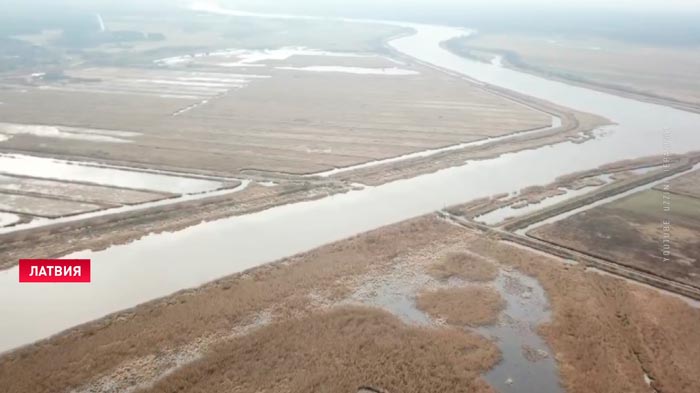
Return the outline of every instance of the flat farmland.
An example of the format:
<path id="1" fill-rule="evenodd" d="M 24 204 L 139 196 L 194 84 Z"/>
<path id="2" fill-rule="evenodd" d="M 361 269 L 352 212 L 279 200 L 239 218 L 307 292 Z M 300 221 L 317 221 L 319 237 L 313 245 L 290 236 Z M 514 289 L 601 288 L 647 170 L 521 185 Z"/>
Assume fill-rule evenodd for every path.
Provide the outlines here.
<path id="1" fill-rule="evenodd" d="M 452 42 L 451 47 L 455 51 L 480 60 L 488 60 L 494 54 L 504 55 L 507 64 L 521 70 L 571 82 L 582 83 L 588 86 L 641 97 L 664 100 L 697 110 L 700 103 L 700 49 L 696 46 L 653 46 L 596 37 L 572 37 L 559 35 L 513 34 L 485 34 L 466 39 L 460 39 Z"/>
<path id="2" fill-rule="evenodd" d="M 298 174 L 307 174 L 440 147 L 549 126 L 553 123 L 550 115 L 486 91 L 470 83 L 421 66 L 398 63 L 381 56 L 292 49 L 272 51 L 232 51 L 190 58 L 171 59 L 167 66 L 138 69 L 92 68 L 70 70 L 61 81 L 32 80 L 0 90 L 0 115 L 7 123 L 80 127 L 133 134 L 126 143 L 59 137 L 33 132 L 15 134 L 0 143 L 0 149 L 93 159 L 159 168 L 234 175 L 247 169 Z M 221 66 L 221 62 L 238 64 L 234 67 Z"/>
<path id="3" fill-rule="evenodd" d="M 663 209 L 664 193 L 653 189 L 640 192 L 604 205 L 582 212 L 560 221 L 537 228 L 529 232 L 531 236 L 658 275 L 673 280 L 700 287 L 700 240 L 698 236 L 700 232 L 700 199 L 679 195 L 672 195 L 670 212 Z M 670 255 L 666 256 L 662 253 L 664 234 L 668 234 L 670 242 Z M 665 229 L 663 224 L 664 220 L 670 221 L 671 225 Z"/>

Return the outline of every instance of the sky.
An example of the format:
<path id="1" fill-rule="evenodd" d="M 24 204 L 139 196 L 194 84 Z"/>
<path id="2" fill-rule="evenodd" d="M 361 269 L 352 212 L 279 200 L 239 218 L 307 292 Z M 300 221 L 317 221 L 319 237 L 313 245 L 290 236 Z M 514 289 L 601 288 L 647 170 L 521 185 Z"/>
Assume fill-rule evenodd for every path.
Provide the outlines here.
<path id="1" fill-rule="evenodd" d="M 466 8 L 472 5 L 511 6 L 526 6 L 530 5 L 545 6 L 556 8 L 568 7 L 583 8 L 620 9 L 641 10 L 645 9 L 666 10 L 672 9 L 676 10 L 687 9 L 700 10 L 700 1 L 696 0 L 560 0 L 556 1 L 548 0 L 295 0 L 255 0 L 245 1 L 227 0 L 231 3 L 244 3 L 252 5 L 263 3 L 279 4 L 288 7 L 296 3 L 315 4 L 326 6 L 330 4 L 336 4 L 340 6 L 361 6 L 366 4 L 379 5 L 393 5 L 398 7 L 407 6 L 461 6 Z"/>

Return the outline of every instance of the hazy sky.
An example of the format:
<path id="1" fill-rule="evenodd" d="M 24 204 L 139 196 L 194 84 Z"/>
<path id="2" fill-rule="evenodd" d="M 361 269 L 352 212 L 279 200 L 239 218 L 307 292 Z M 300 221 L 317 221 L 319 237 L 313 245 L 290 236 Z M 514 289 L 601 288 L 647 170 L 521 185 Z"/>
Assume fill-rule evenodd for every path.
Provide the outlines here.
<path id="1" fill-rule="evenodd" d="M 326 6 L 330 3 L 345 6 L 359 6 L 363 4 L 390 4 L 398 7 L 407 6 L 428 5 L 437 7 L 441 5 L 460 6 L 467 8 L 471 5 L 516 6 L 525 6 L 529 5 L 548 6 L 559 8 L 566 6 L 589 8 L 622 8 L 639 10 L 640 9 L 691 9 L 700 10 L 700 1 L 696 0 L 560 0 L 556 1 L 548 0 L 295 0 L 223 0 L 222 2 L 246 4 L 275 3 L 289 7 L 296 3 L 311 4 L 317 4 Z"/>

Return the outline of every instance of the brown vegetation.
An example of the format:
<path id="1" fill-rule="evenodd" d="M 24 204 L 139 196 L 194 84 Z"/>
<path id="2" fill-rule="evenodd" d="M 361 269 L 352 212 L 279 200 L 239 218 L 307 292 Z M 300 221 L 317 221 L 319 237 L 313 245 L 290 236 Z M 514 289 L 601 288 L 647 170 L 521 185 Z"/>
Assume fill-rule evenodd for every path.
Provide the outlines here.
<path id="1" fill-rule="evenodd" d="M 648 392 L 644 371 L 654 380 L 653 387 L 662 392 L 693 393 L 700 391 L 700 377 L 695 370 L 700 362 L 700 311 L 673 297 L 622 280 L 585 271 L 582 266 L 565 265 L 543 255 L 502 243 L 430 217 L 401 223 L 326 246 L 301 255 L 214 282 L 195 290 L 185 291 L 88 324 L 0 357 L 0 384 L 7 393 L 54 393 L 79 389 L 93 381 L 153 355 L 190 347 L 204 338 L 229 335 L 238 326 L 249 324 L 264 310 L 273 310 L 274 324 L 240 340 L 213 343 L 200 362 L 173 372 L 155 387 L 161 391 L 174 391 L 180 384 L 192 392 L 212 388 L 200 376 L 206 374 L 223 385 L 218 391 L 233 391 L 227 379 L 243 382 L 261 381 L 270 391 L 278 387 L 306 387 L 313 391 L 339 387 L 323 377 L 342 371 L 352 379 L 341 379 L 343 391 L 356 391 L 363 384 L 393 392 L 404 391 L 403 379 L 429 391 L 449 391 L 469 386 L 479 391 L 481 382 L 476 376 L 493 361 L 489 350 L 468 352 L 459 357 L 456 343 L 480 339 L 450 331 L 413 329 L 378 311 L 351 309 L 320 315 L 312 299 L 321 298 L 332 304 L 348 294 L 348 286 L 372 273 L 380 276 L 392 270 L 397 261 L 425 266 L 438 251 L 459 247 L 517 269 L 538 279 L 550 298 L 552 322 L 540 329 L 558 362 L 566 393 Z M 447 377 L 432 389 L 411 378 L 415 367 L 427 367 L 442 376 L 447 371 L 459 378 Z M 306 365 L 298 369 L 316 384 L 310 387 L 289 373 L 292 362 Z M 365 344 L 356 363 L 347 360 L 359 350 L 351 345 L 354 340 Z M 274 311 L 289 306 L 299 311 L 291 319 Z M 367 367 L 398 371 L 370 380 L 374 373 Z M 399 362 L 390 354 L 417 355 Z M 264 374 L 266 368 L 280 367 L 280 374 Z M 234 371 L 240 367 L 251 372 L 251 379 Z M 291 335 L 299 337 L 308 347 L 298 345 Z M 334 335 L 323 327 L 335 328 L 343 334 Z M 443 353 L 451 354 L 447 363 L 442 360 Z M 139 371 L 126 369 L 127 376 Z M 415 374 L 431 381 L 418 370 Z M 340 364 L 326 364 L 337 358 Z M 456 370 L 450 362 L 463 366 Z M 240 356 L 254 365 L 236 359 Z M 454 388 L 445 387 L 453 380 Z M 436 351 L 427 348 L 435 344 Z"/>
<path id="2" fill-rule="evenodd" d="M 231 331 L 234 327 L 247 323 L 263 310 L 293 307 L 301 312 L 314 307 L 309 294 L 325 297 L 330 301 L 340 300 L 347 283 L 364 276 L 371 271 L 379 272 L 390 269 L 396 259 L 414 252 L 432 255 L 440 249 L 464 240 L 466 234 L 459 228 L 431 217 L 408 221 L 325 246 L 307 253 L 219 280 L 195 290 L 189 290 L 124 311 L 76 328 L 51 338 L 0 357 L 0 385 L 9 393 L 55 393 L 77 388 L 93 379 L 110 372 L 124 363 L 160 351 L 183 347 L 201 338 Z"/>
<path id="3" fill-rule="evenodd" d="M 276 392 L 354 392 L 364 386 L 372 386 L 390 392 L 437 392 L 444 391 L 477 393 L 494 391 L 480 378 L 480 374 L 492 367 L 499 359 L 499 351 L 493 343 L 482 337 L 457 329 L 432 329 L 407 326 L 395 317 L 380 310 L 364 308 L 337 308 L 329 312 L 274 324 L 219 346 L 204 358 L 167 377 L 145 392 L 220 392 L 225 391 Z"/>
<path id="4" fill-rule="evenodd" d="M 80 157 L 111 163 L 203 173 L 234 175 L 250 169 L 299 174 L 312 173 L 389 157 L 546 126 L 552 122 L 550 116 L 493 94 L 467 82 L 423 66 L 409 65 L 418 75 L 386 76 L 280 70 L 270 66 L 254 67 L 255 74 L 270 78 L 249 78 L 246 86 L 240 87 L 230 82 L 206 82 L 219 87 L 196 87 L 200 95 L 191 96 L 192 87 L 182 83 L 181 78 L 238 79 L 252 71 L 193 65 L 189 67 L 163 69 L 121 68 L 100 68 L 70 71 L 77 76 L 103 81 L 98 83 L 72 83 L 41 89 L 27 86 L 0 92 L 0 118 L 10 123 L 59 125 L 136 132 L 132 143 L 121 144 L 47 138 L 35 135 L 19 135 L 0 143 L 5 149 L 66 157 Z M 337 66 L 357 66 L 362 58 L 335 57 Z M 397 66 L 382 57 L 376 57 L 385 68 Z M 152 81 L 162 81 L 169 84 L 153 86 Z M 35 110 L 36 106 L 43 108 L 39 119 Z M 195 108 L 174 116 L 178 111 L 194 106 Z M 299 60 L 294 60 L 280 65 L 299 64 Z M 143 95 L 142 90 L 154 91 L 153 95 Z M 94 109 L 88 112 L 81 111 L 86 105 Z M 221 58 L 220 62 L 237 60 Z"/>
<path id="5" fill-rule="evenodd" d="M 697 214 L 700 209 L 700 200 L 682 195 L 674 195 L 667 201 L 671 203 L 671 211 L 665 211 L 663 204 L 665 200 L 662 192 L 657 190 L 646 190 L 535 229 L 529 232 L 531 236 L 659 276 L 700 288 L 700 262 L 700 240 L 697 235 L 700 231 L 700 219 Z M 662 253 L 662 240 L 666 234 L 670 235 L 672 240 L 668 256 Z M 664 220 L 670 220 L 671 224 L 664 229 Z"/>
<path id="6" fill-rule="evenodd" d="M 444 319 L 449 324 L 457 326 L 480 326 L 494 324 L 505 307 L 505 302 L 497 291 L 489 287 L 468 286 L 470 287 L 441 289 L 434 291 L 420 293 L 416 300 L 417 307 L 435 318 Z"/>
<path id="7" fill-rule="evenodd" d="M 471 57 L 474 52 L 497 54 L 502 54 L 505 65 L 526 72 L 565 82 L 633 98 L 670 105 L 687 110 L 700 111 L 700 100 L 698 70 L 700 66 L 700 57 L 697 50 L 689 50 L 683 46 L 638 44 L 627 41 L 605 39 L 598 37 L 571 37 L 518 34 L 486 34 L 452 40 L 448 47 L 457 53 Z M 653 57 L 654 62 L 644 61 Z"/>
<path id="8" fill-rule="evenodd" d="M 658 392 L 691 393 L 700 391 L 700 375 L 695 370 L 700 362 L 700 331 L 696 328 L 700 323 L 700 311 L 677 298 L 662 294 L 653 289 L 629 283 L 621 279 L 585 271 L 583 266 L 564 265 L 556 261 L 504 243 L 483 238 L 469 241 L 468 247 L 473 251 L 513 266 L 539 280 L 549 296 L 552 312 L 552 323 L 541 326 L 540 331 L 553 349 L 567 393 L 639 392 L 648 393 L 650 389 L 643 377 L 645 371 L 653 380 L 652 385 Z"/>
<path id="9" fill-rule="evenodd" d="M 447 280 L 454 277 L 464 280 L 481 282 L 494 280 L 498 274 L 498 268 L 492 263 L 477 255 L 465 252 L 453 252 L 443 257 L 441 261 L 432 265 L 428 269 L 428 274 L 440 280 Z"/>

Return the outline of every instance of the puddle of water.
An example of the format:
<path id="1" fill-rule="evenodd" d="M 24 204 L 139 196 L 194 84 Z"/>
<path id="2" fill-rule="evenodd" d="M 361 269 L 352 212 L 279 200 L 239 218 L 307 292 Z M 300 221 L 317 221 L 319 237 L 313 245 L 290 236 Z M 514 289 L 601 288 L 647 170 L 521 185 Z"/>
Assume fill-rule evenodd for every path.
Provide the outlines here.
<path id="1" fill-rule="evenodd" d="M 0 123 L 0 134 L 4 135 L 6 140 L 16 135 L 23 135 L 23 134 L 49 138 L 70 139 L 100 142 L 121 143 L 131 143 L 130 138 L 140 135 L 139 133 L 123 131 L 117 131 L 79 128 L 62 126 L 30 125 L 4 123 Z"/>
<path id="2" fill-rule="evenodd" d="M 410 266 L 400 264 L 394 267 L 392 273 L 378 281 L 374 279 L 370 280 L 362 286 L 350 297 L 349 302 L 356 302 L 381 308 L 400 318 L 404 323 L 425 326 L 434 324 L 432 318 L 416 307 L 415 299 L 417 291 L 439 286 L 438 282 L 432 277 L 418 271 Z"/>
<path id="3" fill-rule="evenodd" d="M 356 67 L 334 66 L 308 66 L 306 67 L 276 67 L 276 69 L 285 70 L 316 72 L 327 72 L 344 73 L 364 75 L 376 75 L 399 76 L 419 75 L 419 72 L 411 70 L 402 69 L 394 67 L 392 68 L 370 68 Z"/>
<path id="4" fill-rule="evenodd" d="M 157 191 L 178 194 L 192 194 L 215 190 L 222 187 L 222 183 L 217 181 L 171 176 L 159 174 L 124 170 L 84 163 L 16 154 L 0 154 L 0 173 L 22 176 L 82 182 L 119 187 Z"/>
<path id="5" fill-rule="evenodd" d="M 2 227 L 14 224 L 20 221 L 20 217 L 17 215 L 9 213 L 0 212 L 0 227 Z"/>
<path id="6" fill-rule="evenodd" d="M 487 337 L 494 338 L 502 353 L 502 361 L 486 374 L 487 381 L 501 393 L 514 392 L 524 393 L 563 392 L 559 381 L 558 367 L 550 349 L 544 340 L 536 333 L 537 325 L 548 321 L 550 317 L 548 301 L 545 292 L 536 279 L 526 276 L 514 271 L 501 273 L 494 284 L 505 300 L 507 305 L 497 325 L 478 328 L 476 330 Z M 529 349 L 539 356 L 535 358 L 526 359 L 525 349 Z"/>
<path id="7" fill-rule="evenodd" d="M 492 285 L 497 289 L 507 304 L 496 325 L 477 328 L 474 331 L 495 341 L 502 353 L 502 361 L 485 375 L 487 381 L 501 393 L 514 392 L 526 393 L 563 392 L 559 382 L 558 367 L 547 344 L 536 332 L 537 326 L 550 319 L 549 304 L 544 290 L 539 284 L 537 280 L 514 271 L 502 271 Z M 416 307 L 415 298 L 418 291 L 426 289 L 466 285 L 462 280 L 453 280 L 444 284 L 423 273 L 399 264 L 394 268 L 393 272 L 379 281 L 370 281 L 364 285 L 351 297 L 350 301 L 379 307 L 402 319 L 405 323 L 427 326 L 435 325 L 436 321 Z M 526 355 L 528 349 L 530 356 Z"/>
<path id="8" fill-rule="evenodd" d="M 662 166 L 651 166 L 647 167 L 639 168 L 628 171 L 636 175 L 644 175 L 651 172 L 658 170 L 662 168 Z"/>

